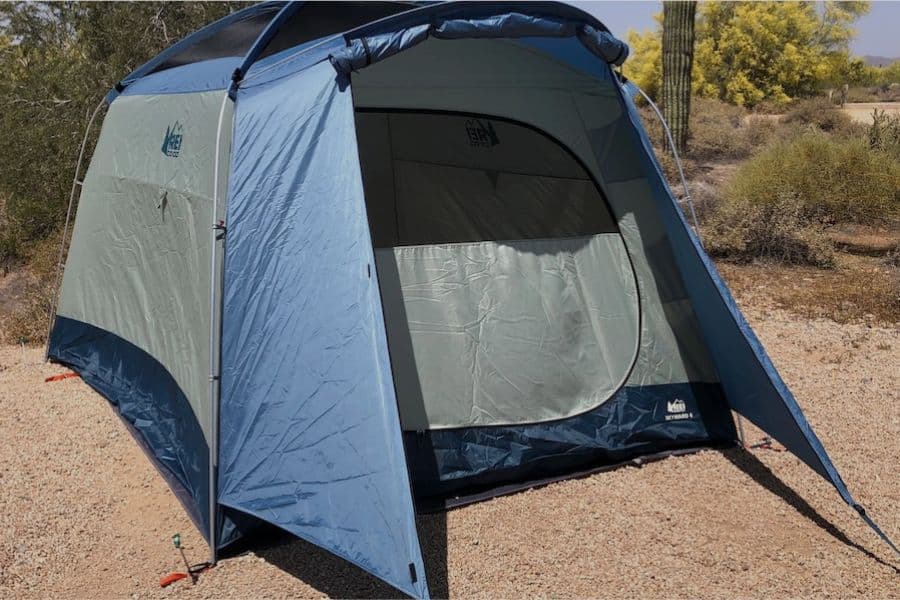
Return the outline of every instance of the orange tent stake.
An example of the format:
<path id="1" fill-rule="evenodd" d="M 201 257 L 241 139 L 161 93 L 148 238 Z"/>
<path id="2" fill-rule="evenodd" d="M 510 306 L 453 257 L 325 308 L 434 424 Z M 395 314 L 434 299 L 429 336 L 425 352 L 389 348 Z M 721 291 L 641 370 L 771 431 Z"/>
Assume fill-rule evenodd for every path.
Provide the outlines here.
<path id="1" fill-rule="evenodd" d="M 77 378 L 79 377 L 78 373 L 73 372 L 64 373 L 52 376 L 46 378 L 44 382 L 51 382 L 58 381 L 70 378 Z"/>
<path id="2" fill-rule="evenodd" d="M 160 587 L 166 587 L 171 584 L 175 582 L 188 577 L 188 573 L 178 572 L 173 572 L 161 577 L 160 582 Z"/>

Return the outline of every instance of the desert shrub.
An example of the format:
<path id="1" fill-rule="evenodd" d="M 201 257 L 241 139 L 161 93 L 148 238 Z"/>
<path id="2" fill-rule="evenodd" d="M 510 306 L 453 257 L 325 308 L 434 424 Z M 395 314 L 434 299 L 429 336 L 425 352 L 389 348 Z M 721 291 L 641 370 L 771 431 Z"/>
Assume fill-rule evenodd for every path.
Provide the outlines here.
<path id="1" fill-rule="evenodd" d="M 861 103 L 894 102 L 900 101 L 900 83 L 886 83 L 878 86 L 858 87 L 850 87 L 848 94 L 848 102 Z"/>
<path id="2" fill-rule="evenodd" d="M 878 102 L 882 101 L 881 97 L 879 93 L 879 88 L 875 87 L 851 87 L 848 91 L 847 103 L 863 103 Z"/>
<path id="3" fill-rule="evenodd" d="M 727 104 L 718 100 L 698 97 L 691 100 L 690 129 L 687 154 L 696 160 L 723 159 L 739 159 L 747 157 L 751 153 L 752 147 L 747 137 L 744 122 L 746 112 L 743 108 Z"/>
<path id="4" fill-rule="evenodd" d="M 791 104 L 781 119 L 782 123 L 790 125 L 813 126 L 824 132 L 847 136 L 863 134 L 863 128 L 837 106 L 824 97 L 817 97 L 797 101 Z"/>
<path id="5" fill-rule="evenodd" d="M 673 157 L 669 152 L 669 146 L 659 120 L 655 113 L 650 107 L 645 105 L 638 108 L 642 122 L 668 182 L 672 185 L 677 185 L 680 189 L 680 180 L 676 164 Z M 690 178 L 698 173 L 699 164 L 688 155 L 679 155 L 686 177 Z"/>
<path id="6" fill-rule="evenodd" d="M 786 192 L 779 195 L 773 203 L 753 203 L 727 202 L 720 204 L 706 220 L 703 230 L 704 242 L 711 255 L 739 261 L 750 261 L 760 258 L 791 264 L 804 264 L 831 268 L 834 264 L 834 250 L 822 224 L 808 219 L 796 194 Z"/>
<path id="7" fill-rule="evenodd" d="M 24 250 L 27 262 L 28 282 L 22 292 L 17 306 L 11 313 L 0 316 L 0 343 L 13 344 L 23 343 L 28 344 L 39 344 L 45 342 L 51 309 L 55 304 L 55 280 L 59 246 L 61 234 L 57 233 L 32 245 Z"/>
<path id="8" fill-rule="evenodd" d="M 771 99 L 766 99 L 753 106 L 752 113 L 758 115 L 779 115 L 783 114 L 788 103 Z"/>
<path id="9" fill-rule="evenodd" d="M 19 230 L 12 226 L 7 210 L 7 204 L 4 196 L 0 194 L 0 275 L 5 275 L 18 260 L 20 255 L 20 241 Z"/>
<path id="10" fill-rule="evenodd" d="M 703 177 L 698 177 L 689 182 L 689 189 L 692 201 L 698 220 L 702 223 L 706 222 L 714 212 L 719 202 L 719 196 L 720 192 L 718 183 Z M 684 206 L 686 216 L 690 219 L 691 215 L 687 206 Z M 680 185 L 675 190 L 681 192 Z"/>
<path id="11" fill-rule="evenodd" d="M 744 135 L 749 146 L 754 150 L 768 146 L 776 142 L 782 142 L 794 138 L 801 132 L 801 128 L 796 125 L 782 123 L 777 115 L 768 115 L 752 114 L 746 120 L 744 126 Z"/>
<path id="12" fill-rule="evenodd" d="M 667 147 L 663 130 L 658 118 L 652 108 L 646 105 L 642 105 L 638 107 L 638 112 L 641 118 L 642 123 L 651 141 L 655 148 L 663 148 Z"/>
<path id="13" fill-rule="evenodd" d="M 793 139 L 775 144 L 750 159 L 740 168 L 724 191 L 724 199 L 729 202 L 744 204 L 773 204 L 785 193 L 793 194 L 803 209 L 804 218 L 829 223 L 841 222 L 880 223 L 897 218 L 900 211 L 900 163 L 878 149 L 872 149 L 864 138 L 839 139 L 817 132 L 807 132 Z"/>
<path id="14" fill-rule="evenodd" d="M 900 163 L 860 138 L 838 139 L 819 132 L 807 132 L 791 140 L 777 142 L 745 162 L 724 189 L 721 202 L 707 219 L 706 228 L 707 244 L 712 254 L 740 260 L 766 258 L 788 263 L 828 266 L 834 262 L 832 244 L 824 235 L 826 227 L 838 222 L 883 223 L 900 218 Z"/>
<path id="15" fill-rule="evenodd" d="M 20 304 L 16 310 L 10 314 L 3 316 L 0 322 L 0 343 L 9 344 L 22 344 L 35 345 L 42 344 L 46 340 L 47 330 L 52 302 L 52 285 L 47 281 L 32 281 L 24 288 Z"/>
<path id="16" fill-rule="evenodd" d="M 693 97 L 691 103 L 691 111 L 687 149 L 682 156 L 687 172 L 690 161 L 704 161 L 716 159 L 737 159 L 744 158 L 750 154 L 752 147 L 746 135 L 746 128 L 744 124 L 745 110 L 718 100 L 699 97 Z M 668 144 L 662 127 L 657 117 L 651 108 L 646 106 L 639 109 L 646 131 L 659 154 L 668 154 Z M 668 171 L 665 159 L 660 158 L 664 168 Z"/>
<path id="17" fill-rule="evenodd" d="M 869 127 L 868 134 L 870 145 L 874 148 L 884 152 L 890 156 L 895 160 L 900 161 L 900 115 L 895 115 L 888 114 L 883 111 L 874 110 L 873 113 L 873 123 Z"/>
<path id="18" fill-rule="evenodd" d="M 896 268 L 900 268 L 900 246 L 890 251 L 883 257 L 881 262 L 885 265 L 891 267 Z"/>

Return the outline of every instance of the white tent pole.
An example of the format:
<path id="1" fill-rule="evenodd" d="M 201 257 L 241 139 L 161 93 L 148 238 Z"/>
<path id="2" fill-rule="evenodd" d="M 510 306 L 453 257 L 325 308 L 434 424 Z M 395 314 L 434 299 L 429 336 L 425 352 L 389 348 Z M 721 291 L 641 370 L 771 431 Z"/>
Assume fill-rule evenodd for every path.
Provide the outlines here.
<path id="1" fill-rule="evenodd" d="M 219 113 L 215 146 L 211 236 L 210 241 L 211 246 L 209 310 L 210 320 L 209 351 L 209 386 L 208 390 L 209 410 L 209 429 L 208 433 L 209 457 L 209 528 L 210 563 L 215 564 L 217 560 L 217 535 L 218 513 L 217 480 L 219 424 L 220 372 L 220 321 L 219 308 L 220 300 L 219 289 L 221 281 L 218 262 L 217 244 L 223 227 L 218 221 L 220 166 L 222 134 L 225 111 L 230 96 L 225 91 Z"/>
<path id="2" fill-rule="evenodd" d="M 694 207 L 693 201 L 688 188 L 681 161 L 670 130 L 664 117 L 656 105 L 643 90 L 636 86 L 634 86 L 653 110 L 657 116 L 662 126 L 667 138 L 668 143 L 673 155 L 683 189 L 684 197 L 688 204 L 697 237 L 702 246 L 702 239 L 700 233 L 699 224 Z"/>
<path id="3" fill-rule="evenodd" d="M 661 124 L 666 135 L 667 140 L 677 167 L 680 179 L 683 189 L 684 197 L 688 204 L 697 238 L 701 245 L 703 245 L 698 219 L 695 210 L 693 200 L 690 194 L 682 164 L 670 130 L 664 117 L 659 109 L 656 105 L 643 90 L 636 86 L 635 87 L 655 113 Z M 746 446 L 742 416 L 735 412 L 738 437 L 742 446 Z"/>
<path id="4" fill-rule="evenodd" d="M 95 108 L 86 127 L 75 168 L 66 215 L 63 234 L 60 243 L 55 279 L 49 315 L 44 357 L 45 362 L 49 356 L 50 336 L 55 322 L 56 312 L 59 300 L 60 284 L 67 237 L 75 199 L 78 194 L 77 190 L 83 184 L 79 177 L 90 132 L 94 122 L 105 102 L 105 96 Z"/>

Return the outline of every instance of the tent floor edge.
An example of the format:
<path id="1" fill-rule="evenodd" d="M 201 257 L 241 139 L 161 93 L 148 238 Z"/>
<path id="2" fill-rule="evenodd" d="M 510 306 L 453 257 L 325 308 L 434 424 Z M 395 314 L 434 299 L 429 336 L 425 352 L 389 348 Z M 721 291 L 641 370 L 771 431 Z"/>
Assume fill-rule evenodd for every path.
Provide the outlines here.
<path id="1" fill-rule="evenodd" d="M 424 497 L 416 500 L 416 510 L 418 514 L 435 514 L 500 497 L 516 494 L 531 489 L 540 488 L 555 483 L 588 477 L 597 473 L 609 472 L 628 467 L 641 467 L 647 464 L 660 461 L 670 457 L 686 456 L 709 450 L 723 450 L 738 447 L 738 441 L 710 440 L 709 442 L 640 455 L 612 463 L 579 469 L 565 473 L 497 486 L 483 491 L 476 491 L 450 497 Z"/>

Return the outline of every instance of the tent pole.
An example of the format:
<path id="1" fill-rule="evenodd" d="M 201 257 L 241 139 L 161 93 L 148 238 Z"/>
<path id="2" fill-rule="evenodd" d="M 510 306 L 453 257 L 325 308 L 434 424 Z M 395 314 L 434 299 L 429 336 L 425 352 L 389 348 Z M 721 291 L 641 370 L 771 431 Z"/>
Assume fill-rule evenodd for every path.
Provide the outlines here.
<path id="1" fill-rule="evenodd" d="M 678 171 L 683 190 L 684 198 L 687 202 L 690 212 L 696 236 L 701 245 L 703 245 L 699 224 L 694 205 L 693 200 L 690 194 L 682 164 L 669 127 L 663 115 L 657 106 L 641 88 L 634 86 L 652 109 L 656 115 L 664 131 Z M 742 446 L 746 446 L 742 416 L 738 412 L 733 412 L 736 420 L 738 440 Z"/>
<path id="2" fill-rule="evenodd" d="M 218 504 L 217 483 L 219 428 L 220 375 L 221 329 L 221 317 L 220 313 L 222 276 L 218 252 L 218 242 L 223 239 L 224 226 L 218 218 L 219 208 L 219 190 L 222 131 L 226 106 L 229 99 L 228 92 L 225 92 L 219 112 L 217 128 L 214 161 L 211 235 L 210 240 L 210 303 L 209 307 L 210 321 L 209 350 L 209 386 L 208 390 L 209 410 L 209 480 L 209 545 L 210 551 L 209 564 L 217 563 Z"/>
<path id="3" fill-rule="evenodd" d="M 698 219 L 695 210 L 692 197 L 691 197 L 684 173 L 682 164 L 669 127 L 659 108 L 655 104 L 643 90 L 636 86 L 635 87 L 655 113 L 663 128 L 678 171 L 683 190 L 684 197 L 688 204 L 696 234 L 702 245 Z"/>
<path id="4" fill-rule="evenodd" d="M 86 127 L 75 168 L 66 215 L 63 234 L 61 238 L 49 316 L 45 347 L 44 360 L 46 361 L 49 357 L 50 336 L 55 323 L 60 291 L 60 281 L 62 273 L 66 242 L 74 204 L 78 189 L 82 184 L 79 177 L 88 139 L 94 122 L 105 102 L 105 96 L 96 107 L 93 112 Z"/>

